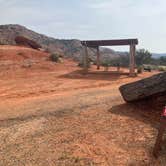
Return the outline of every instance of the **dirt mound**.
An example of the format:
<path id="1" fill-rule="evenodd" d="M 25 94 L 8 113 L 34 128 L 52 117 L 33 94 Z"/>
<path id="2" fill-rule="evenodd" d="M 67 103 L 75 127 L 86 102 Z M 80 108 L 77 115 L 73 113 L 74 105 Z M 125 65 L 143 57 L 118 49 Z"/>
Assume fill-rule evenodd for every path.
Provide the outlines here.
<path id="1" fill-rule="evenodd" d="M 0 46 L 0 59 L 1 63 L 3 61 L 18 61 L 16 62 L 22 61 L 28 59 L 38 59 L 47 58 L 49 54 L 41 51 L 32 49 L 30 48 L 18 46 L 14 46 L 2 45 L 4 46 Z"/>
<path id="2" fill-rule="evenodd" d="M 16 44 L 23 46 L 29 47 L 35 49 L 43 48 L 40 46 L 42 45 L 40 45 L 36 42 L 27 38 L 23 36 L 17 36 L 15 39 Z"/>
<path id="3" fill-rule="evenodd" d="M 83 48 L 81 44 L 80 40 L 70 39 L 72 40 L 61 39 L 57 39 L 43 35 L 26 28 L 26 27 L 19 25 L 11 24 L 7 24 L 9 25 L 0 25 L 0 42 L 1 44 L 14 45 L 16 44 L 15 39 L 18 36 L 23 36 L 34 41 L 42 46 L 42 48 L 51 52 L 52 53 L 54 53 L 63 54 L 65 57 L 74 59 L 75 60 L 81 60 L 81 56 L 83 51 Z M 110 59 L 118 56 L 117 53 L 112 50 L 107 48 L 108 49 L 102 49 L 101 52 L 103 56 L 102 55 L 101 60 L 105 60 L 105 59 L 109 60 Z M 96 59 L 96 50 L 92 49 L 88 49 L 89 56 L 94 60 Z"/>
<path id="4" fill-rule="evenodd" d="M 47 66 L 51 66 L 56 65 L 50 62 L 52 61 L 49 61 L 49 53 L 44 52 L 30 48 L 27 47 L 3 45 L 4 46 L 0 46 L 0 69 L 4 74 L 5 72 L 10 70 L 14 71 L 17 69 L 27 68 L 31 68 L 33 67 L 38 68 L 39 64 L 42 67 Z"/>

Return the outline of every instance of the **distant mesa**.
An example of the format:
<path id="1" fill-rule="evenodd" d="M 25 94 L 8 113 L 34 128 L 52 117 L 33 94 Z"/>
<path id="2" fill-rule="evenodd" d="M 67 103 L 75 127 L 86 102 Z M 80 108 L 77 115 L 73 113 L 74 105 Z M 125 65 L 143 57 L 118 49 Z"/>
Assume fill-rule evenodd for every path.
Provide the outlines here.
<path id="1" fill-rule="evenodd" d="M 34 49 L 38 49 L 42 48 L 41 45 L 40 45 L 36 42 L 23 36 L 17 36 L 15 39 L 15 41 L 17 45 L 29 47 Z"/>

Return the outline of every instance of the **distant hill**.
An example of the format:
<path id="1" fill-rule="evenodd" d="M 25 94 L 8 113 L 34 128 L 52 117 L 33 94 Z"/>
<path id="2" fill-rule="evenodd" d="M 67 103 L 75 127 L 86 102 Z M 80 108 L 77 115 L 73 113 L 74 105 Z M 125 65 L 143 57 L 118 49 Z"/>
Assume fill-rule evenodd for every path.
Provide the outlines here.
<path id="1" fill-rule="evenodd" d="M 41 34 L 38 33 L 26 28 L 26 27 L 20 25 L 14 24 L 10 24 L 6 25 L 0 25 L 0 44 L 12 45 L 16 45 L 15 40 L 16 37 L 19 36 L 23 36 L 28 38 L 36 42 L 42 46 L 42 48 L 43 48 L 51 52 L 55 52 L 63 55 L 66 57 L 72 58 L 76 60 L 81 60 L 83 52 L 84 52 L 83 48 L 81 44 L 80 40 L 75 39 L 69 40 L 63 40 L 57 39 Z M 102 54 L 101 59 L 102 61 L 114 59 L 117 57 L 117 58 L 120 56 L 126 55 L 126 52 L 117 52 L 111 49 L 102 47 L 100 49 Z M 91 59 L 95 60 L 96 58 L 95 54 L 97 50 L 93 49 L 88 49 L 89 54 Z M 155 58 L 159 58 L 162 56 L 166 56 L 166 53 L 161 54 L 155 53 L 154 53 L 151 55 Z"/>
<path id="2" fill-rule="evenodd" d="M 166 53 L 152 53 L 152 57 L 157 59 L 163 56 L 166 56 Z"/>
<path id="3" fill-rule="evenodd" d="M 43 48 L 50 51 L 50 52 L 54 52 L 59 53 L 65 56 L 65 57 L 69 57 L 75 59 L 75 60 L 79 60 L 83 57 L 81 56 L 83 53 L 83 48 L 81 44 L 80 40 L 74 40 L 76 39 L 70 40 L 65 40 L 55 39 L 42 34 L 37 33 L 23 26 L 15 24 L 9 24 L 7 25 L 0 25 L 0 44 L 15 45 L 16 45 L 15 40 L 16 37 L 19 36 L 23 36 L 28 38 L 36 42 L 42 46 L 42 48 Z M 117 55 L 118 54 L 114 51 L 110 49 L 106 48 L 101 48 L 102 59 L 106 59 L 115 58 Z M 96 50 L 92 49 L 89 49 L 90 58 L 93 59 L 95 59 L 95 54 Z"/>
<path id="4" fill-rule="evenodd" d="M 48 50 L 51 52 L 56 52 L 65 55 L 66 57 L 70 57 L 74 56 L 74 58 L 77 58 L 77 56 L 80 56 L 80 51 L 81 53 L 82 48 L 81 44 L 79 40 L 63 40 L 55 39 L 51 37 L 45 36 L 47 35 L 40 34 L 28 29 L 25 27 L 20 25 L 10 24 L 8 25 L 0 25 L 0 44 L 15 45 L 15 38 L 18 36 L 23 36 L 28 38 L 36 42 L 42 46 L 43 48 Z"/>

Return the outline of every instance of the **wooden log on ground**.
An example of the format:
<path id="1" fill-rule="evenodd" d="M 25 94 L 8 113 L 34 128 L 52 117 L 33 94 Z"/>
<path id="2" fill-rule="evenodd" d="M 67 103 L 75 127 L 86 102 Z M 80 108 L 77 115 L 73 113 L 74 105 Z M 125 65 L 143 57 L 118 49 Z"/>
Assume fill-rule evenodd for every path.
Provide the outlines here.
<path id="1" fill-rule="evenodd" d="M 143 79 L 135 82 L 124 85 L 122 85 L 119 89 L 121 93 L 121 94 L 126 102 L 130 102 L 142 100 L 150 98 L 153 98 L 153 100 L 155 96 L 156 100 L 158 97 L 163 99 L 165 102 L 166 105 L 166 72 L 162 73 L 161 73 L 148 78 Z"/>
<path id="2" fill-rule="evenodd" d="M 164 133 L 166 129 L 166 117 L 164 116 L 162 116 L 160 123 L 159 129 L 158 130 L 158 134 L 155 144 L 153 151 L 153 153 L 154 157 L 158 158 L 159 154 L 159 152 L 162 148 L 163 139 Z"/>

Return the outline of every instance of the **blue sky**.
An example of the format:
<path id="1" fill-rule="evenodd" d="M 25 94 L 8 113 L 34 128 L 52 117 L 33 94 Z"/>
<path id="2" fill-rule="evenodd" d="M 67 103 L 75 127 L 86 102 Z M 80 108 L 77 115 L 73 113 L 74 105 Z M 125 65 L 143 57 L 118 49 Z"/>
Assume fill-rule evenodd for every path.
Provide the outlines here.
<path id="1" fill-rule="evenodd" d="M 137 38 L 139 39 L 139 48 L 145 48 L 153 52 L 166 52 L 166 0 L 26 0 L 0 0 L 0 24 L 20 24 L 25 26 L 40 33 L 48 35 L 56 38 L 65 39 L 70 39 L 72 38 L 84 40 L 89 39 L 104 39 Z M 127 50 L 129 47 L 117 47 L 114 49 L 121 50 Z"/>

